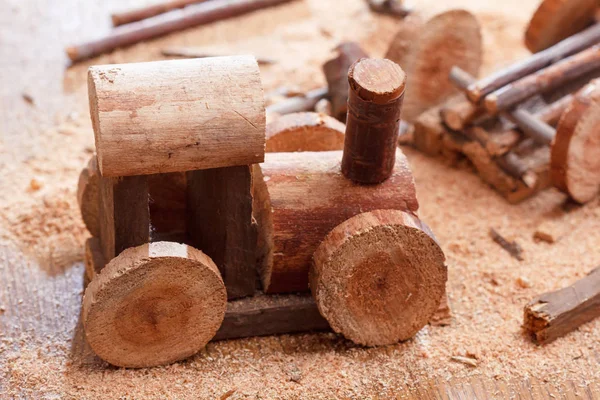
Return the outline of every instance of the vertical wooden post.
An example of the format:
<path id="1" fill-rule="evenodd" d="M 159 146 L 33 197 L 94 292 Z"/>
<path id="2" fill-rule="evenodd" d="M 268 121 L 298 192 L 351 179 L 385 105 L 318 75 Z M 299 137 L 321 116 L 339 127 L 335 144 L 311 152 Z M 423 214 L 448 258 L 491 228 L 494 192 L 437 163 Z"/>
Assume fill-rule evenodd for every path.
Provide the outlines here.
<path id="1" fill-rule="evenodd" d="M 188 171 L 187 176 L 188 231 L 192 245 L 210 256 L 218 267 L 225 283 L 229 299 L 253 295 L 255 291 L 257 278 L 255 252 L 257 235 L 256 224 L 252 219 L 252 183 L 251 166 L 237 166 L 204 170 Z"/>
<path id="2" fill-rule="evenodd" d="M 352 65 L 348 73 L 348 79 L 350 86 L 348 102 L 348 111 L 342 167 L 342 172 L 348 179 L 361 183 L 379 183 L 390 177 L 394 168 L 396 150 L 398 138 L 400 117 L 406 81 L 406 76 L 402 69 L 392 61 L 384 59 L 361 59 Z"/>
<path id="3" fill-rule="evenodd" d="M 150 224 L 148 196 L 148 182 L 146 176 L 127 176 L 123 177 L 100 177 L 100 186 L 99 206 L 100 214 L 100 238 L 104 259 L 108 262 L 127 248 L 138 246 L 149 242 L 150 230 Z"/>

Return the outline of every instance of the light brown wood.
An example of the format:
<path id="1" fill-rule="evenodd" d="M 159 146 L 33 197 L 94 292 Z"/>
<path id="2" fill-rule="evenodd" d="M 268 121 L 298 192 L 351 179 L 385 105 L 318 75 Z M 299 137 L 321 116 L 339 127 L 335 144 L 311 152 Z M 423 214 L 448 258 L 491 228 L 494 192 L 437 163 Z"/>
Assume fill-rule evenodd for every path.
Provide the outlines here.
<path id="1" fill-rule="evenodd" d="M 566 38 L 582 30 L 594 22 L 595 11 L 598 7 L 598 0 L 543 0 L 535 12 L 530 21 L 525 33 L 525 44 L 529 50 L 535 53 L 548 48 Z"/>
<path id="2" fill-rule="evenodd" d="M 211 49 L 207 49 L 200 47 L 184 47 L 179 46 L 175 47 L 169 47 L 161 50 L 161 54 L 168 57 L 195 58 L 205 58 L 216 57 L 230 56 L 234 55 L 230 53 L 216 52 Z M 259 65 L 268 65 L 273 64 L 277 62 L 275 59 L 254 55 Z"/>
<path id="3" fill-rule="evenodd" d="M 570 286 L 556 291 L 543 294 L 537 297 L 525 306 L 524 313 L 524 328 L 537 343 L 548 343 L 574 330 L 583 324 L 600 316 L 600 268 L 596 268 L 587 275 Z"/>
<path id="4" fill-rule="evenodd" d="M 410 44 L 407 49 L 395 43 L 402 40 L 401 35 L 406 35 L 400 31 L 387 52 L 386 57 L 400 65 L 408 75 L 407 86 L 402 115 L 402 119 L 408 122 L 412 122 L 423 112 L 433 106 L 440 104 L 459 91 L 448 79 L 449 73 L 453 66 L 457 66 L 477 77 L 482 60 L 482 41 L 480 25 L 476 17 L 464 10 L 451 10 L 434 17 L 418 30 L 416 37 L 410 39 Z"/>
<path id="5" fill-rule="evenodd" d="M 485 109 L 477 105 L 466 99 L 462 99 L 451 104 L 447 104 L 440 110 L 441 116 L 445 124 L 451 129 L 457 131 L 461 131 L 472 122 L 486 113 Z"/>
<path id="6" fill-rule="evenodd" d="M 230 167 L 187 172 L 187 223 L 190 243 L 210 256 L 218 267 L 226 286 L 228 299 L 233 299 L 253 295 L 256 289 L 257 275 L 255 264 L 255 252 L 257 240 L 257 231 L 252 215 L 252 181 L 251 166 L 236 166 Z"/>
<path id="7" fill-rule="evenodd" d="M 600 192 L 600 80 L 594 80 L 575 95 L 572 103 L 562 116 L 559 123 L 551 155 L 551 172 L 552 184 L 566 193 L 577 202 L 585 203 L 596 197 Z"/>
<path id="8" fill-rule="evenodd" d="M 103 176 L 137 175 L 213 168 L 262 162 L 264 157 L 265 127 L 264 96 L 257 62 L 252 56 L 237 56 L 97 66 L 90 68 L 88 78 L 90 110 L 95 135 L 99 169 Z"/>
<path id="9" fill-rule="evenodd" d="M 320 311 L 334 330 L 356 343 L 369 346 L 390 344 L 413 337 L 427 323 L 438 308 L 444 291 L 447 278 L 444 254 L 434 239 L 427 234 L 429 230 L 415 215 L 393 210 L 376 210 L 360 214 L 340 224 L 331 231 L 315 251 L 313 264 L 310 271 L 310 287 Z"/>
<path id="10" fill-rule="evenodd" d="M 203 2 L 208 0 L 171 0 L 165 2 L 125 11 L 112 13 L 111 18 L 114 27 L 138 21 L 165 13 L 169 11 L 184 7 L 188 5 Z"/>
<path id="11" fill-rule="evenodd" d="M 77 191 L 77 199 L 83 221 L 86 227 L 91 234 L 96 237 L 100 236 L 99 213 L 99 173 L 97 167 L 97 162 L 95 154 L 82 170 L 79 176 Z"/>
<path id="12" fill-rule="evenodd" d="M 359 213 L 381 208 L 395 209 L 416 212 L 418 208 L 413 177 L 404 154 L 398 149 L 396 155 L 396 162 L 393 175 L 380 185 L 360 185 L 346 179 L 340 172 L 341 151 L 284 153 L 267 153 L 265 162 L 262 166 L 262 179 L 255 171 L 254 184 L 254 214 L 259 227 L 258 250 L 259 271 L 264 290 L 269 293 L 308 291 L 308 272 L 313 252 L 329 231 L 345 220 Z"/>
<path id="13" fill-rule="evenodd" d="M 104 267 L 106 263 L 103 256 L 100 242 L 98 238 L 94 237 L 87 239 L 85 245 L 85 260 L 84 258 L 86 276 L 90 282 L 96 277 Z"/>
<path id="14" fill-rule="evenodd" d="M 273 152 L 321 151 L 337 150 L 342 150 L 344 145 L 344 139 L 345 125 L 334 118 L 326 115 L 310 112 L 287 114 L 266 125 L 266 152 Z"/>
<path id="15" fill-rule="evenodd" d="M 113 365 L 136 368 L 163 365 L 189 357 L 205 346 L 217 331 L 223 320 L 226 308 L 226 291 L 216 266 L 208 256 L 190 246 L 168 242 L 157 242 L 128 249 L 108 264 L 86 289 L 83 301 L 83 320 L 87 341 L 98 356 Z"/>

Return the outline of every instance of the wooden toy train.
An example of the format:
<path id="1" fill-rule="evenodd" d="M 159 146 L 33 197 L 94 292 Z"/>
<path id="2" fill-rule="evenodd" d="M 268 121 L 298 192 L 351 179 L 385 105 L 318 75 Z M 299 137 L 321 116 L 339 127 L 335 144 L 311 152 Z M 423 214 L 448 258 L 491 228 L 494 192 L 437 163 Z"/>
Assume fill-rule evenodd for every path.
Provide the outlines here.
<path id="1" fill-rule="evenodd" d="M 264 96 L 257 63 L 251 55 L 91 67 L 88 75 L 90 110 L 95 135 L 96 155 L 81 173 L 78 193 L 83 218 L 93 237 L 86 242 L 86 270 L 89 281 L 83 300 L 83 320 L 87 340 L 96 354 L 114 366 L 141 367 L 170 363 L 193 355 L 211 340 L 256 335 L 331 328 L 358 344 L 369 345 L 387 344 L 410 338 L 432 318 L 445 294 L 447 275 L 444 256 L 428 227 L 418 219 L 415 186 L 406 158 L 396 146 L 405 79 L 402 69 L 388 60 L 361 59 L 351 68 L 347 126 L 325 115 L 306 113 L 287 115 L 265 127 Z M 311 290 L 313 297 L 294 294 Z M 266 147 L 277 152 L 264 154 Z"/>

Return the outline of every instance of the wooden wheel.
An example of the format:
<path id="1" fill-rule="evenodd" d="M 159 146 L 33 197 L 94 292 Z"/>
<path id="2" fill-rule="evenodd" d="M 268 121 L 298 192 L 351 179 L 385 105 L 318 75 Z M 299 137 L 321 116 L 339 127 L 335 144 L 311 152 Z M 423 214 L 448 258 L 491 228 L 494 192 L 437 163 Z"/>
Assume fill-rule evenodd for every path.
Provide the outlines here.
<path id="1" fill-rule="evenodd" d="M 402 119 L 411 123 L 424 111 L 442 102 L 451 95 L 460 92 L 448 79 L 451 68 L 457 66 L 474 76 L 478 76 L 479 70 L 482 60 L 482 39 L 480 25 L 476 17 L 464 10 L 452 10 L 436 16 L 420 27 L 418 22 L 414 22 L 412 27 L 403 27 L 392 41 L 386 57 L 400 65 L 407 75 L 407 86 L 402 113 Z"/>
<path id="2" fill-rule="evenodd" d="M 203 253 L 189 246 L 168 242 L 156 242 L 128 249 L 113 259 L 87 287 L 83 301 L 83 321 L 88 342 L 97 355 L 111 364 L 123 367 L 147 367 L 171 363 L 191 356 L 205 346 L 214 336 L 223 321 L 227 301 L 226 290 L 217 268 L 210 258 Z"/>
<path id="3" fill-rule="evenodd" d="M 584 29 L 594 21 L 595 13 L 598 4 L 597 0 L 543 0 L 530 21 L 525 34 L 525 45 L 533 53 L 539 52 Z"/>
<path id="4" fill-rule="evenodd" d="M 326 115 L 312 112 L 302 112 L 289 114 L 283 116 L 268 124 L 266 128 L 266 152 L 325 151 L 343 149 L 344 141 L 345 125 L 334 118 Z"/>
<path id="5" fill-rule="evenodd" d="M 576 94 L 571 105 L 563 114 L 559 122 L 551 154 L 551 178 L 554 185 L 578 202 L 583 203 L 590 201 L 600 192 L 600 79 L 591 82 Z"/>
<path id="6" fill-rule="evenodd" d="M 394 210 L 376 210 L 350 218 L 332 230 L 323 241 L 314 254 L 314 262 L 310 272 L 310 287 L 321 314 L 327 319 L 333 329 L 356 343 L 366 345 L 384 345 L 411 338 L 427 323 L 438 308 L 445 289 L 447 274 L 444 255 L 428 228 L 412 214 Z"/>
<path id="7" fill-rule="evenodd" d="M 78 186 L 77 197 L 83 221 L 86 227 L 91 234 L 96 237 L 100 236 L 99 219 L 99 173 L 97 167 L 96 157 L 94 154 L 87 164 L 82 170 L 79 177 Z"/>

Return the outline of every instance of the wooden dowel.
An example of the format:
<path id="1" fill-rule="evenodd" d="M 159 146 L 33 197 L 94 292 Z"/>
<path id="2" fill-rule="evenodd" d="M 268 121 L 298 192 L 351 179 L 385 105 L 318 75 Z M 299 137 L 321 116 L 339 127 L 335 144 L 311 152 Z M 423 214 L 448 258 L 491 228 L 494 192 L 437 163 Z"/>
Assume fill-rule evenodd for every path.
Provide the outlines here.
<path id="1" fill-rule="evenodd" d="M 600 42 L 600 24 L 596 24 L 585 30 L 572 36 L 541 52 L 537 53 L 522 61 L 519 61 L 504 69 L 470 84 L 467 93 L 470 99 L 474 102 L 479 102 L 482 98 L 508 84 L 518 79 L 522 78 L 554 63 L 559 60 L 577 53 L 599 42 Z"/>
<path id="2" fill-rule="evenodd" d="M 594 46 L 530 75 L 509 84 L 486 96 L 484 104 L 487 110 L 493 114 L 513 108 L 513 107 L 536 94 L 552 91 L 564 84 L 592 71 L 600 68 L 600 45 Z"/>
<path id="3" fill-rule="evenodd" d="M 362 59 L 353 64 L 348 72 L 348 80 L 350 85 L 344 149 L 341 169 L 345 177 L 356 182 L 365 183 L 379 183 L 388 178 L 393 172 L 398 138 L 400 118 L 406 83 L 406 75 L 402 69 L 392 61 L 384 59 Z"/>
<path id="4" fill-rule="evenodd" d="M 111 18 L 114 27 L 142 20 L 180 8 L 182 8 L 188 5 L 204 2 L 208 0 L 174 0 L 152 5 L 127 11 L 112 13 Z"/>
<path id="5" fill-rule="evenodd" d="M 217 21 L 234 17 L 260 9 L 285 3 L 293 0 L 212 0 L 207 2 L 190 6 L 180 10 L 175 10 L 163 15 L 126 25 L 115 29 L 105 37 L 69 47 L 65 50 L 71 61 L 75 62 L 109 52 L 117 48 L 131 45 L 146 40 L 189 28 L 210 23 Z"/>
<path id="6" fill-rule="evenodd" d="M 221 57 L 228 56 L 232 56 L 232 54 L 221 53 L 221 54 L 204 50 L 203 48 L 191 47 L 171 47 L 161 50 L 161 54 L 168 57 L 195 58 Z M 255 56 L 254 55 L 259 65 L 269 65 L 273 64 L 277 62 L 275 59 L 266 57 Z"/>
<path id="7" fill-rule="evenodd" d="M 559 120 L 563 113 L 572 102 L 574 97 L 572 94 L 568 94 L 553 102 L 548 105 L 534 114 L 538 118 L 546 123 L 551 125 L 555 125 Z"/>
<path id="8" fill-rule="evenodd" d="M 299 96 L 291 97 L 283 101 L 271 105 L 266 108 L 267 113 L 272 113 L 281 115 L 300 112 L 312 111 L 318 101 L 326 97 L 328 93 L 328 87 L 322 87 L 309 91 L 303 96 Z"/>
<path id="9" fill-rule="evenodd" d="M 574 330 L 581 325 L 600 316 L 600 268 L 596 268 L 585 277 L 579 280 L 572 285 L 556 291 L 543 294 L 534 299 L 524 308 L 524 328 L 538 344 L 548 343 Z"/>

